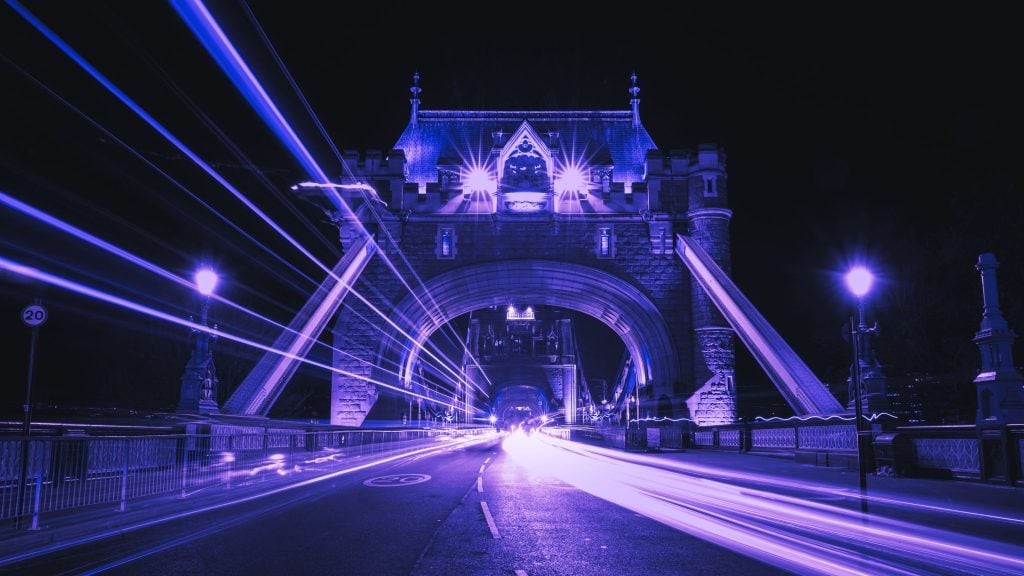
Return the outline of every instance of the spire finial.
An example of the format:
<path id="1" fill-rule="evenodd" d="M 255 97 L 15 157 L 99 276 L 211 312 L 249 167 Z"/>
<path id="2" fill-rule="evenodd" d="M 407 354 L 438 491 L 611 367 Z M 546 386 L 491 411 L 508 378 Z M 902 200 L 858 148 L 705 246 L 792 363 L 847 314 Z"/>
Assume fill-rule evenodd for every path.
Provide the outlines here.
<path id="1" fill-rule="evenodd" d="M 421 76 L 416 70 L 413 75 L 413 86 L 409 89 L 413 96 L 410 100 L 412 106 L 411 110 L 410 123 L 412 125 L 416 125 L 417 121 L 418 110 L 420 102 L 419 95 L 423 90 L 418 85 Z"/>
<path id="2" fill-rule="evenodd" d="M 635 70 L 631 74 L 632 87 L 628 90 L 632 96 L 630 102 L 632 110 L 633 122 L 632 120 L 633 127 L 640 127 L 639 106 L 640 99 L 637 97 L 640 90 L 637 84 L 637 76 Z"/>

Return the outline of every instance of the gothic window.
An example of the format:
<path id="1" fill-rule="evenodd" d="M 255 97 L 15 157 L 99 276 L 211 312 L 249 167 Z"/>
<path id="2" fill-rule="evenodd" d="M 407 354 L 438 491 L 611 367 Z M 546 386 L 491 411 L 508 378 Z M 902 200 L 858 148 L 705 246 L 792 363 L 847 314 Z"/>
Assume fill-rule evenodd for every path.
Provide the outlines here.
<path id="1" fill-rule="evenodd" d="M 717 182 L 717 177 L 713 175 L 704 175 L 704 197 L 718 197 Z"/>
<path id="2" fill-rule="evenodd" d="M 505 184 L 519 189 L 542 190 L 547 188 L 547 168 L 545 159 L 529 140 L 524 138 L 521 142 L 509 156 L 505 162 L 503 180 Z"/>
<path id="3" fill-rule="evenodd" d="M 596 254 L 598 258 L 615 258 L 615 236 L 613 227 L 600 227 L 597 232 L 596 239 Z"/>
<path id="4" fill-rule="evenodd" d="M 456 236 L 454 228 L 444 227 L 439 227 L 436 239 L 436 245 L 435 252 L 438 259 L 454 259 L 456 251 Z"/>

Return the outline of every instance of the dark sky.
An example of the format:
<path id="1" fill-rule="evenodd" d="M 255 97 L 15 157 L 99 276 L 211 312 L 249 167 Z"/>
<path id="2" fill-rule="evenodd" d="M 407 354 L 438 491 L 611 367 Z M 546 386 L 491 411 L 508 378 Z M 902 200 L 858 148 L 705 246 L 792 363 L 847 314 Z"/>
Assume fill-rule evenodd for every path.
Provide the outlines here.
<path id="1" fill-rule="evenodd" d="M 838 332 L 852 305 L 838 276 L 856 258 L 873 264 L 882 280 L 869 305 L 884 327 L 878 356 L 895 371 L 972 372 L 978 360 L 971 338 L 980 318 L 979 282 L 973 266 L 979 252 L 993 251 L 999 260 L 1003 308 L 1015 328 L 1024 331 L 1024 204 L 1021 177 L 1019 58 L 1024 48 L 1011 13 L 853 5 L 846 8 L 646 7 L 623 5 L 610 12 L 588 6 L 570 14 L 518 4 L 480 6 L 460 12 L 420 3 L 420 10 L 389 4 L 371 8 L 338 3 L 262 1 L 211 3 L 210 9 L 316 156 L 337 172 L 329 150 L 251 19 L 256 20 L 338 149 L 389 148 L 408 121 L 410 75 L 420 71 L 424 109 L 626 109 L 630 72 L 639 75 L 642 121 L 660 148 L 683 149 L 707 142 L 722 144 L 728 155 L 734 278 L 745 293 L 822 379 L 841 377 L 849 353 Z M 212 262 L 228 277 L 220 292 L 284 323 L 301 303 L 317 270 L 92 79 L 12 10 L 2 6 L 0 81 L 7 109 L 1 131 L 0 189 L 184 276 L 200 261 Z M 241 99 L 174 12 L 165 2 L 27 2 L 35 15 L 324 261 L 334 254 L 332 232 L 316 211 L 291 199 L 286 186 L 305 178 L 300 168 Z M 42 399 L 168 405 L 175 401 L 180 370 L 153 367 L 188 357 L 183 330 L 0 272 L 5 404 L 22 402 L 28 335 L 16 313 L 34 297 L 44 297 L 54 315 L 41 334 L 37 392 Z M 180 315 L 195 309 L 196 296 L 0 207 L 0 254 Z M 183 191 L 196 195 L 299 269 L 287 270 Z M 225 343 L 221 378 L 238 378 L 253 353 Z M 240 331 L 252 328 L 221 310 L 220 322 Z M 763 375 L 747 369 L 740 383 L 764 381 Z"/>

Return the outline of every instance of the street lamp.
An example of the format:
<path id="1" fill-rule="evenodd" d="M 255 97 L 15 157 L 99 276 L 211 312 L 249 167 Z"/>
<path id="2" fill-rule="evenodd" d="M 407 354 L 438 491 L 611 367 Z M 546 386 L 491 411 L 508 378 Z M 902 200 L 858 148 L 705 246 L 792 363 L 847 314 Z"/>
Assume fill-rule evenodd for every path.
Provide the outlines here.
<path id="1" fill-rule="evenodd" d="M 862 343 L 861 338 L 873 330 L 868 328 L 865 323 L 864 304 L 864 297 L 870 292 L 874 279 L 871 271 L 862 266 L 855 266 L 848 271 L 845 278 L 848 289 L 857 299 L 857 319 L 851 318 L 850 322 L 853 351 L 853 372 L 851 377 L 854 391 L 856 444 L 861 510 L 864 514 L 868 512 L 866 495 L 867 491 L 865 452 L 865 435 L 870 435 L 870 430 L 865 430 L 863 423 L 863 379 L 861 363 Z"/>
<path id="2" fill-rule="evenodd" d="M 194 279 L 196 289 L 201 296 L 201 311 L 199 324 L 204 328 L 193 328 L 191 334 L 194 344 L 192 352 L 181 379 L 181 394 L 177 411 L 185 413 L 200 414 L 219 413 L 217 401 L 217 386 L 218 382 L 212 351 L 217 337 L 207 330 L 208 322 L 209 299 L 217 286 L 219 278 L 215 271 L 206 266 L 196 272 Z"/>
<path id="3" fill-rule="evenodd" d="M 218 282 L 218 277 L 215 271 L 205 267 L 196 272 L 195 279 L 196 287 L 200 294 L 208 298 L 214 291 Z"/>

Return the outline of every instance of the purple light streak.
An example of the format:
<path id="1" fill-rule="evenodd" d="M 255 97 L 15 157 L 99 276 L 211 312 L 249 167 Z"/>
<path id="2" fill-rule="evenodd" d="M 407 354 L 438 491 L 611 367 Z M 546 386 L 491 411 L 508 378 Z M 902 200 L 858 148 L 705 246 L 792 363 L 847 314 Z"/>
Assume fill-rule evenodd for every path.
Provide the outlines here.
<path id="1" fill-rule="evenodd" d="M 407 395 L 438 403 L 456 410 L 471 414 L 469 410 L 400 388 L 380 381 L 301 357 L 215 328 L 179 318 L 172 315 L 84 285 L 8 259 L 0 256 L 0 268 L 62 288 L 86 296 L 159 319 L 230 340 L 265 351 L 270 352 L 342 375 L 355 378 Z"/>
<path id="2" fill-rule="evenodd" d="M 316 287 L 317 282 L 286 259 L 282 257 L 262 243 L 188 189 L 182 184 L 125 142 L 36 78 L 12 62 L 8 62 L 34 83 L 83 119 L 102 132 L 109 139 L 117 144 L 147 166 L 155 171 L 199 204 L 205 208 L 227 226 L 233 229 L 276 260 Z M 300 290 L 298 286 L 288 280 L 293 289 Z M 46 221 L 43 217 L 30 214 L 41 220 Z"/>
<path id="3" fill-rule="evenodd" d="M 190 289 L 198 289 L 197 285 L 121 248 L 80 229 L 0 191 L 0 203 L 5 205 L 79 239 L 91 244 L 159 276 Z M 210 297 L 214 300 L 284 330 L 289 331 L 307 340 L 311 338 L 254 311 L 214 293 Z M 338 353 L 365 363 L 366 361 L 348 352 L 315 340 L 314 345 L 318 344 Z M 381 370 L 399 377 L 397 372 L 383 368 Z"/>
<path id="4" fill-rule="evenodd" d="M 450 443 L 444 446 L 433 446 L 412 449 L 367 462 L 351 466 L 253 495 L 233 499 L 206 506 L 191 509 L 126 526 L 89 534 L 81 537 L 57 542 L 5 557 L 1 565 L 12 564 L 113 537 L 117 537 L 143 529 L 244 503 L 256 501 L 260 499 L 336 478 L 340 476 L 414 456 L 427 457 L 446 451 L 459 449 L 493 441 L 495 433 L 450 439 Z M 161 543 L 147 553 L 143 552 L 94 569 L 90 573 L 100 573 L 170 547 L 167 543 Z M 327 462 L 337 459 L 329 458 L 321 461 L 306 461 L 305 464 Z M 197 537 L 202 537 L 207 531 L 196 533 Z M 178 540 L 178 544 L 188 540 Z M 265 513 L 257 510 L 256 514 Z"/>
<path id="5" fill-rule="evenodd" d="M 536 434 L 529 436 L 519 433 L 507 437 L 503 450 L 535 476 L 553 476 L 587 492 L 681 530 L 771 564 L 802 574 L 894 574 L 949 573 L 950 567 L 971 574 L 1020 574 L 1024 569 L 1024 548 L 875 515 L 867 517 L 857 511 L 785 495 L 781 491 L 797 489 L 835 496 L 834 487 L 689 464 L 675 460 L 631 454 L 568 442 Z M 722 482 L 721 478 L 744 482 L 767 483 L 772 491 Z M 929 506 L 928 510 L 941 510 L 960 515 L 961 511 Z M 1008 520 L 998 516 L 985 516 L 995 520 Z"/>
<path id="6" fill-rule="evenodd" d="M 16 0 L 6 0 L 9 5 L 104 87 L 166 139 L 258 216 L 267 224 L 313 262 L 330 274 L 329 269 L 321 263 L 297 241 L 196 154 L 126 94 L 108 79 Z"/>
<path id="7" fill-rule="evenodd" d="M 22 15 L 25 19 L 98 81 L 102 85 L 164 137 L 174 145 L 263 220 L 318 266 L 331 275 L 331 270 L 325 266 L 271 219 L 207 164 L 115 85 L 111 82 L 86 60 L 78 54 L 55 33 L 15 0 L 8 0 L 8 4 Z M 414 340 L 386 317 L 381 311 L 361 297 L 358 293 L 352 290 L 353 294 L 362 300 L 374 311 L 410 339 Z M 451 362 L 447 362 L 428 352 L 432 357 L 456 377 L 456 382 L 460 381 L 459 374 L 448 366 Z M 303 334 L 306 339 L 311 336 Z"/>
<path id="8" fill-rule="evenodd" d="M 128 96 L 16 0 L 6 0 L 10 6 L 117 98 L 233 195 L 301 253 L 330 275 L 332 271 L 196 154 Z M 238 66 L 227 65 L 226 71 L 233 80 L 254 83 L 258 102 L 249 100 L 280 137 L 289 136 L 285 142 L 307 168 L 313 167 L 312 173 L 321 180 L 328 180 L 270 100 L 200 2 L 197 6 L 209 21 L 210 30 L 215 30 L 224 41 L 224 52 L 216 51 L 207 46 L 214 55 L 229 55 L 236 59 Z M 477 386 L 464 380 L 450 359 L 443 359 L 422 347 L 420 342 L 406 332 L 350 286 L 349 291 L 400 333 L 418 346 L 429 356 L 439 363 L 442 368 L 454 377 L 453 382 Z M 348 215 L 352 213 L 335 192 L 332 197 Z M 208 29 L 201 38 L 210 41 Z M 175 5 L 179 12 L 186 6 Z M 184 19 L 192 25 L 192 21 L 183 15 Z M 242 90 L 248 96 L 253 93 Z M 219 64 L 226 65 L 218 58 Z M 485 396 L 487 391 L 480 390 Z"/>

